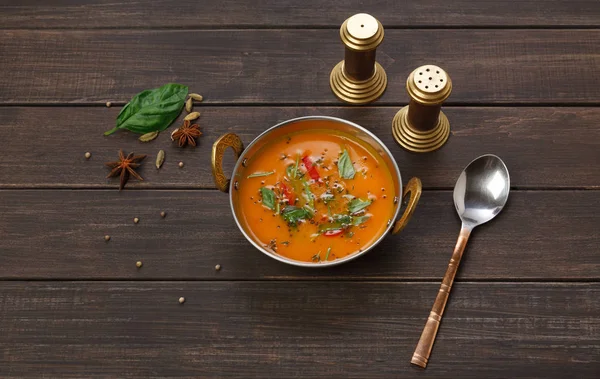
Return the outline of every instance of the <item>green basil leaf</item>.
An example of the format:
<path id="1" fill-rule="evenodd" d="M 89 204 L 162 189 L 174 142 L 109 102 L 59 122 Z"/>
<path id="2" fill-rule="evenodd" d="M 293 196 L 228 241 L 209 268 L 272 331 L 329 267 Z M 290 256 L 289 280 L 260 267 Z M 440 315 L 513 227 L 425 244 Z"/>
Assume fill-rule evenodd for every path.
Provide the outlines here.
<path id="1" fill-rule="evenodd" d="M 292 225 L 296 225 L 298 221 L 314 217 L 311 211 L 305 208 L 300 208 L 293 206 L 287 206 L 282 210 L 282 215 L 285 221 Z"/>
<path id="2" fill-rule="evenodd" d="M 269 171 L 271 172 L 257 172 L 252 174 L 248 176 L 247 177 L 247 178 L 262 177 L 268 176 L 274 174 L 274 171 Z"/>
<path id="3" fill-rule="evenodd" d="M 262 204 L 272 210 L 275 210 L 276 195 L 275 195 L 274 191 L 270 189 L 265 187 L 261 187 L 260 190 L 262 198 Z"/>
<path id="4" fill-rule="evenodd" d="M 353 179 L 355 175 L 355 170 L 347 150 L 344 150 L 341 156 L 338 161 L 338 168 L 339 174 L 342 178 L 347 179 Z"/>
<path id="5" fill-rule="evenodd" d="M 371 204 L 371 200 L 368 200 L 364 201 L 358 198 L 354 198 L 348 205 L 348 206 L 350 214 L 354 214 L 362 210 Z"/>
<path id="6" fill-rule="evenodd" d="M 372 216 L 355 216 L 353 217 L 352 218 L 352 225 L 356 226 L 360 225 L 368 220 Z"/>
<path id="7" fill-rule="evenodd" d="M 188 87 L 180 84 L 170 83 L 159 88 L 143 91 L 134 96 L 123 108 L 119 114 L 116 121 L 116 127 L 104 133 L 104 135 L 109 135 L 120 129 L 126 129 L 135 133 L 142 134 L 148 133 L 154 131 L 161 131 L 166 129 L 180 114 L 185 102 L 188 91 Z"/>

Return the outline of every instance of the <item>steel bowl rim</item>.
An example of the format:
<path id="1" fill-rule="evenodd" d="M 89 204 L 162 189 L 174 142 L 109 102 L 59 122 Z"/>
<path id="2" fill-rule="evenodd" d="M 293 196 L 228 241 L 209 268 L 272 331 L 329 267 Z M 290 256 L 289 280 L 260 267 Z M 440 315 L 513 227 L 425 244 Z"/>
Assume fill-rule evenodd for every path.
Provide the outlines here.
<path id="1" fill-rule="evenodd" d="M 246 239 L 255 247 L 260 251 L 266 255 L 281 262 L 295 266 L 302 267 L 321 268 L 339 265 L 355 259 L 367 253 L 379 244 L 387 235 L 397 220 L 401 207 L 401 197 L 403 193 L 403 184 L 401 174 L 396 161 L 387 147 L 375 134 L 363 127 L 350 121 L 336 117 L 328 116 L 304 116 L 290 119 L 289 119 L 274 125 L 261 133 L 248 144 L 234 165 L 229 191 L 230 208 L 237 226 Z M 250 150 L 253 146 L 274 130 L 296 122 L 305 121 L 310 120 L 325 120 L 337 122 L 345 124 L 361 131 L 365 133 L 375 140 L 389 157 L 398 176 L 399 189 L 398 194 L 398 200 L 395 205 L 396 208 L 392 217 L 381 236 L 366 249 L 336 260 L 316 263 L 294 260 L 269 251 L 255 241 L 245 231 L 239 220 L 234 207 L 233 196 L 235 183 L 234 179 L 245 157 L 246 152 Z"/>

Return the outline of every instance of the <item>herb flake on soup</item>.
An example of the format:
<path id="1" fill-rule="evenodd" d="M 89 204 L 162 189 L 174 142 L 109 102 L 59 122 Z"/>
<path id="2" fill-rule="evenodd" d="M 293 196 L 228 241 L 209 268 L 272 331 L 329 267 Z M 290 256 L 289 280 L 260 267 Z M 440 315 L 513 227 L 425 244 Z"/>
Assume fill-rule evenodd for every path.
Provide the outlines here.
<path id="1" fill-rule="evenodd" d="M 242 213 L 252 238 L 266 248 L 282 256 L 299 261 L 316 262 L 332 261 L 360 251 L 372 245 L 386 230 L 388 222 L 393 216 L 395 206 L 393 200 L 396 191 L 392 177 L 386 165 L 377 154 L 365 145 L 346 135 L 317 130 L 307 130 L 267 144 L 252 157 L 244 172 L 244 177 L 239 186 Z"/>

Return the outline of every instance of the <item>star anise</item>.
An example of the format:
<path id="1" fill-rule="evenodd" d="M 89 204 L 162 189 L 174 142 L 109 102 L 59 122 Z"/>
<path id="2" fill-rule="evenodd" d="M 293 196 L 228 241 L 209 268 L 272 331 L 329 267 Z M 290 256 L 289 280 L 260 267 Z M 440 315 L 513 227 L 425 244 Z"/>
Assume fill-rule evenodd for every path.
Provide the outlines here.
<path id="1" fill-rule="evenodd" d="M 178 140 L 179 147 L 183 147 L 187 144 L 194 146 L 196 146 L 196 139 L 202 134 L 199 129 L 199 124 L 191 124 L 190 120 L 185 120 L 183 125 L 178 129 L 173 132 L 171 136 L 172 140 Z"/>
<path id="2" fill-rule="evenodd" d="M 143 179 L 134 169 L 140 166 L 140 162 L 147 156 L 143 155 L 134 156 L 133 152 L 126 156 L 121 149 L 119 152 L 119 161 L 105 163 L 105 165 L 113 169 L 106 178 L 114 177 L 120 174 L 120 190 L 122 190 L 129 178 L 130 174 L 138 180 L 143 181 Z"/>

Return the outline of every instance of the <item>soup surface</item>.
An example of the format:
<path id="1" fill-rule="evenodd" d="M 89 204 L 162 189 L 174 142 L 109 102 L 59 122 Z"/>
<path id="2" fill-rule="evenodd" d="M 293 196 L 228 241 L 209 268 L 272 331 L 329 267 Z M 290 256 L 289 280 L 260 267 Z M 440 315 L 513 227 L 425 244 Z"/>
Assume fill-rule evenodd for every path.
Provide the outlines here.
<path id="1" fill-rule="evenodd" d="M 267 249 L 291 259 L 316 263 L 335 260 L 360 251 L 373 244 L 385 230 L 394 213 L 394 198 L 396 191 L 392 177 L 381 158 L 361 143 L 344 134 L 334 134 L 330 131 L 318 130 L 309 130 L 290 135 L 266 145 L 254 155 L 248 163 L 239 187 L 241 212 L 252 238 Z"/>

